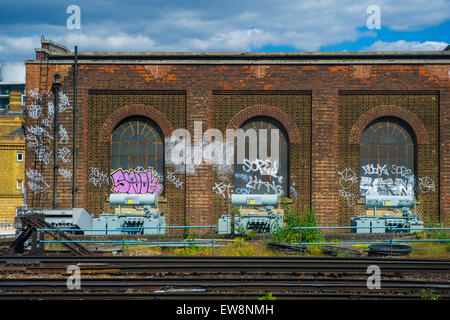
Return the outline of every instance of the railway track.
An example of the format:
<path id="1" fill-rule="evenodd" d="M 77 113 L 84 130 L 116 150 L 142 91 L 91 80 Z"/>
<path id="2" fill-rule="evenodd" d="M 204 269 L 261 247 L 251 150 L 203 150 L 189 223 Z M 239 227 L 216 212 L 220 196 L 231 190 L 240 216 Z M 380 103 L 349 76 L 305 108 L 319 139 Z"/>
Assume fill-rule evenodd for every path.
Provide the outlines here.
<path id="1" fill-rule="evenodd" d="M 230 299 L 254 299 L 269 292 L 281 299 L 419 299 L 425 290 L 432 290 L 443 299 L 450 299 L 450 283 L 449 278 L 450 260 L 428 260 L 357 258 L 247 257 L 98 257 L 77 257 L 59 256 L 55 257 L 3 256 L 0 260 L 0 299 L 120 299 Z M 80 268 L 81 278 L 81 289 L 76 291 L 67 289 L 67 265 L 76 265 Z M 381 289 L 371 290 L 367 288 L 367 268 L 371 265 L 378 265 L 381 270 Z"/>

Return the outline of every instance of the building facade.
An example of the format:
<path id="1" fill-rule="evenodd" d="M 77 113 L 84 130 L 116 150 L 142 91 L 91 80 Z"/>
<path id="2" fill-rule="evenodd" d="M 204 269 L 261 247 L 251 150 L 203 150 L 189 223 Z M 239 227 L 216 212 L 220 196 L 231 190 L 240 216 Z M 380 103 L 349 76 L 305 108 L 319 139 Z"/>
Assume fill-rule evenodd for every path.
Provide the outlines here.
<path id="1" fill-rule="evenodd" d="M 364 199 L 365 195 L 413 195 L 416 199 L 416 210 L 425 222 L 441 222 L 448 225 L 450 214 L 450 93 L 449 88 L 450 52 L 392 53 L 98 53 L 84 52 L 77 54 L 48 40 L 42 40 L 42 48 L 36 49 L 36 59 L 26 61 L 27 110 L 26 115 L 26 180 L 28 204 L 38 208 L 59 208 L 84 207 L 91 213 L 114 212 L 107 201 L 110 193 L 156 193 L 160 195 L 160 206 L 169 225 L 191 224 L 202 225 L 216 224 L 219 217 L 230 209 L 230 194 L 235 193 L 279 193 L 293 209 L 314 208 L 322 226 L 348 225 L 351 217 L 365 213 Z M 227 129 L 280 129 L 280 157 L 278 163 L 257 162 L 231 166 L 218 166 L 206 163 L 181 166 L 171 162 L 172 134 L 176 129 L 186 128 L 194 139 L 196 125 L 204 132 L 214 127 L 225 135 Z"/>

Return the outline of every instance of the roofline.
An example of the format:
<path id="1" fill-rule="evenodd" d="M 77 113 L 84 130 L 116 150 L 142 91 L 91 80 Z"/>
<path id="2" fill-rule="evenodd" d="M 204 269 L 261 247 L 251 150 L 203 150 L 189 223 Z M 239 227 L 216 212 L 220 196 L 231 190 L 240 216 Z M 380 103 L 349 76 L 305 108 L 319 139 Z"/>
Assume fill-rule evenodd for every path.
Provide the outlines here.
<path id="1" fill-rule="evenodd" d="M 450 51 L 435 51 L 407 52 L 397 51 L 395 52 L 273 52 L 269 53 L 263 52 L 239 52 L 235 53 L 231 52 L 84 52 L 78 53 L 78 64 L 146 64 L 150 63 L 155 64 L 426 64 L 433 63 L 446 64 L 450 63 Z M 64 53 L 51 51 L 47 53 L 47 60 L 25 60 L 26 64 L 46 63 L 61 64 L 73 63 L 75 53 L 71 52 Z"/>

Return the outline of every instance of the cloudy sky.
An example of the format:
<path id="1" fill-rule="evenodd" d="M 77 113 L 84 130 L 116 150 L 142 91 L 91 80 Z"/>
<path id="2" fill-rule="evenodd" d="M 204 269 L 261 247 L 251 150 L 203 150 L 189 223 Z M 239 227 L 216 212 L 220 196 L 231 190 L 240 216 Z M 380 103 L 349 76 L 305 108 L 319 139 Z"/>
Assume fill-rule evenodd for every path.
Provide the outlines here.
<path id="1" fill-rule="evenodd" d="M 400 1 L 376 0 L 232 0 L 188 0 L 182 1 L 160 0 L 107 0 L 72 1 L 0 0 L 0 63 L 18 63 L 34 58 L 34 48 L 39 47 L 41 35 L 66 46 L 72 50 L 76 44 L 80 51 L 244 51 L 276 52 L 281 51 L 389 51 L 406 50 L 410 51 L 441 50 L 450 42 L 450 0 L 404 0 Z M 78 5 L 81 11 L 81 29 L 71 29 L 67 28 L 67 21 L 70 16 L 66 11 L 70 5 Z M 380 29 L 368 29 L 367 21 L 374 12 L 366 13 L 369 5 L 376 5 L 380 10 Z"/>

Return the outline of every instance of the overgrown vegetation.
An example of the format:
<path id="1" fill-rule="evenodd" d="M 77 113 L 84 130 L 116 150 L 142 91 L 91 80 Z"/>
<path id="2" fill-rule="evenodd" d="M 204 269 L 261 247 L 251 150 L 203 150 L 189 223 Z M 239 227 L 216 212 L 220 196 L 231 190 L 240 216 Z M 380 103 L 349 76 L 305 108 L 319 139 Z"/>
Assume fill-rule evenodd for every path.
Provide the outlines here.
<path id="1" fill-rule="evenodd" d="M 320 229 L 309 229 L 301 231 L 301 239 L 299 238 L 300 232 L 296 229 L 292 229 L 295 227 L 317 227 L 317 218 L 314 209 L 305 208 L 300 215 L 296 209 L 290 209 L 285 200 L 283 199 L 281 204 L 284 211 L 284 226 L 276 230 L 272 234 L 274 241 L 279 242 L 300 242 L 298 241 L 311 243 L 316 242 L 322 242 L 324 239 L 323 235 Z"/>
<path id="2" fill-rule="evenodd" d="M 419 292 L 422 294 L 421 299 L 424 300 L 438 300 L 440 299 L 440 295 L 436 294 L 436 292 L 432 289 L 423 289 Z"/>
<path id="3" fill-rule="evenodd" d="M 261 297 L 257 297 L 258 300 L 276 300 L 276 297 L 272 296 L 272 293 L 270 293 L 266 294 L 267 295 Z"/>

